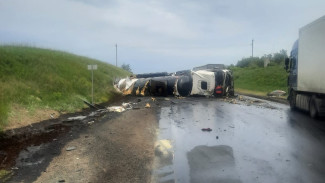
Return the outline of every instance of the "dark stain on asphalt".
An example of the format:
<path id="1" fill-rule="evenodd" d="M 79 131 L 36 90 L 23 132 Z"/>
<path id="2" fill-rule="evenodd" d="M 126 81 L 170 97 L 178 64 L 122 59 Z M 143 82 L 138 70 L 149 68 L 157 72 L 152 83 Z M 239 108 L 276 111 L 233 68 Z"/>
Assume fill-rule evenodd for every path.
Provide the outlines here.
<path id="1" fill-rule="evenodd" d="M 207 182 L 212 182 L 233 183 L 239 183 L 241 182 L 235 168 L 235 164 L 232 147 L 224 145 L 212 146 L 211 147 L 202 145 L 201 146 L 197 146 L 193 149 L 187 153 L 187 156 L 190 169 L 190 180 L 192 183 Z"/>

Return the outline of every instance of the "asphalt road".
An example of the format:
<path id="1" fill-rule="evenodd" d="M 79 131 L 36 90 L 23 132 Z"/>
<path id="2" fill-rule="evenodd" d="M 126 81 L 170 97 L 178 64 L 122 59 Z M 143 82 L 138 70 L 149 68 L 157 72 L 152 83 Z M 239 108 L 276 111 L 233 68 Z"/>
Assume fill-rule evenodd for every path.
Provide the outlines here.
<path id="1" fill-rule="evenodd" d="M 246 97 L 240 100 L 230 102 L 223 99 L 189 98 L 178 100 L 174 104 L 162 107 L 159 113 L 159 129 L 155 149 L 154 171 L 151 182 L 229 182 L 233 183 L 242 182 L 246 183 L 259 182 L 267 183 L 282 182 L 288 183 L 313 182 L 324 182 L 325 178 L 325 122 L 320 120 L 314 120 L 304 113 L 291 111 L 287 105 Z M 201 128 L 212 128 L 211 132 L 202 131 Z"/>

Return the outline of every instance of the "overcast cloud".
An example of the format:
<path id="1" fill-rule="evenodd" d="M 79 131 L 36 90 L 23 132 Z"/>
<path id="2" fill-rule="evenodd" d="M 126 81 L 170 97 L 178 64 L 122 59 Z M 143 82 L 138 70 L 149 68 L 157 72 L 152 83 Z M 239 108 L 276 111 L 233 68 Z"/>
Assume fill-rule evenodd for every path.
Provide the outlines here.
<path id="1" fill-rule="evenodd" d="M 128 0 L 113 1 L 101 0 L 0 0 L 0 44 L 21 44 L 61 50 L 101 60 L 115 65 L 115 44 L 118 44 L 118 62 L 120 66 L 123 62 L 129 64 L 135 73 L 164 71 L 171 72 L 210 63 L 235 64 L 242 58 L 251 56 L 251 40 L 254 39 L 254 56 L 260 56 L 271 53 L 277 52 L 281 49 L 286 49 L 289 53 L 293 43 L 298 37 L 298 29 L 325 14 L 325 0 L 310 0 L 306 1 L 294 0 L 204 0 L 199 1 L 189 0 L 140 0 L 136 1 Z"/>

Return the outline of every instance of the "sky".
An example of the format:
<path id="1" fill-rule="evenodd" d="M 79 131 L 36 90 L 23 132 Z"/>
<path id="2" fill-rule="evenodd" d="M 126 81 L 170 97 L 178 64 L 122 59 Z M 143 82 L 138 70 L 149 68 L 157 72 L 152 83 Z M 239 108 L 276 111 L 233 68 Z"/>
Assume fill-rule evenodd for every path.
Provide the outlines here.
<path id="1" fill-rule="evenodd" d="M 65 51 L 92 58 L 115 65 L 116 59 L 116 43 L 117 45 L 117 58 L 118 66 L 128 63 L 134 73 L 165 72 L 173 72 L 207 64 L 236 64 L 239 59 L 250 57 L 252 53 L 252 38 L 254 42 L 254 56 L 261 56 L 274 53 L 284 48 L 289 53 L 294 42 L 298 37 L 299 28 L 325 15 L 325 0 L 319 0 L 199 0 L 121 0 L 117 1 L 109 0 L 0 0 L 0 45 L 13 44 L 24 45 Z"/>

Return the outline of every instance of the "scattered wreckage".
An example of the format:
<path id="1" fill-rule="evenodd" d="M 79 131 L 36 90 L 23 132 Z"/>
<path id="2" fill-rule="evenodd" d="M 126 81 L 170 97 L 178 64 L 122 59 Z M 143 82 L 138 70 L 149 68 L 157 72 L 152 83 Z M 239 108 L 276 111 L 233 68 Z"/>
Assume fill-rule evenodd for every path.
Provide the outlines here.
<path id="1" fill-rule="evenodd" d="M 184 97 L 191 96 L 214 96 L 218 97 L 227 96 L 234 96 L 234 83 L 232 73 L 229 69 L 224 69 L 224 66 L 219 64 L 209 64 L 204 66 L 194 68 L 190 70 L 179 71 L 175 73 L 169 74 L 165 72 L 133 75 L 129 77 L 120 79 L 114 82 L 114 87 L 117 91 L 122 93 L 123 95 L 146 96 L 168 96 L 168 95 Z"/>

